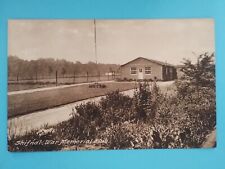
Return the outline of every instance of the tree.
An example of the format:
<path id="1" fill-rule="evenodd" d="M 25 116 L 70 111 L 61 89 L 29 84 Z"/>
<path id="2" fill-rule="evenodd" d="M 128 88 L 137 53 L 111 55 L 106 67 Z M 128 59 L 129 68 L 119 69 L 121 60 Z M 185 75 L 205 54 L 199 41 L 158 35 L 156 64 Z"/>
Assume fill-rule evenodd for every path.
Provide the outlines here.
<path id="1" fill-rule="evenodd" d="M 205 53 L 198 56 L 196 65 L 194 64 L 189 60 L 186 59 L 184 62 L 184 67 L 180 70 L 184 73 L 180 80 L 177 81 L 176 84 L 178 95 L 179 96 L 183 98 L 187 96 L 189 97 L 193 92 L 197 92 L 196 93 L 197 98 L 199 98 L 204 89 L 204 91 L 214 91 L 215 89 L 215 68 L 214 57 L 214 53 L 210 54 L 209 53 Z"/>
<path id="2" fill-rule="evenodd" d="M 93 62 L 86 63 L 82 63 L 78 61 L 74 63 L 75 62 L 70 62 L 63 59 L 61 60 L 56 60 L 52 58 L 42 58 L 35 60 L 23 60 L 16 56 L 9 56 L 8 59 L 8 74 L 9 80 L 13 80 L 18 79 L 18 80 L 29 79 L 33 79 L 42 78 L 46 76 L 51 76 L 56 70 L 60 70 L 59 71 L 58 73 L 64 76 L 65 74 L 70 75 L 74 74 L 74 69 L 77 75 L 77 76 L 86 74 L 86 72 L 89 72 L 89 75 L 97 75 L 100 71 L 100 74 L 104 74 L 108 71 L 110 66 L 113 70 L 116 70 L 119 66 L 120 65 L 112 64 L 103 64 L 101 63 L 97 64 Z"/>
<path id="3" fill-rule="evenodd" d="M 135 110 L 137 114 L 137 118 L 140 119 L 146 120 L 148 116 L 149 117 L 154 118 L 155 114 L 154 116 L 155 111 L 154 113 L 152 109 L 153 108 L 152 103 L 152 92 L 151 92 L 149 84 L 146 82 L 142 83 L 144 84 L 140 83 L 138 85 L 138 89 L 137 87 L 134 93 L 134 100 Z"/>
<path id="4" fill-rule="evenodd" d="M 184 74 L 182 78 L 183 79 L 188 80 L 191 84 L 195 85 L 197 89 L 200 87 L 214 87 L 215 85 L 215 68 L 214 57 L 214 53 L 211 54 L 205 53 L 199 56 L 197 60 L 197 64 L 193 64 L 190 60 L 185 60 L 184 65 L 184 66 L 181 70 Z"/>

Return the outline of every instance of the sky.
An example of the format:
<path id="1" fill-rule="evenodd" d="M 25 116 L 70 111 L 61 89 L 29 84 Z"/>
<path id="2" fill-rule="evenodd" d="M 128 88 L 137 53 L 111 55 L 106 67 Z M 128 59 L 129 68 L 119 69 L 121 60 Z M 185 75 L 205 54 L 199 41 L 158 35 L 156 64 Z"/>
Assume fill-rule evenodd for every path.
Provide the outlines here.
<path id="1" fill-rule="evenodd" d="M 8 25 L 8 55 L 14 55 L 26 60 L 35 60 L 41 58 L 48 58 L 63 59 L 74 62 L 78 61 L 85 63 L 92 61 L 100 63 L 123 64 L 138 57 L 144 57 L 150 59 L 158 60 L 176 65 L 181 64 L 184 58 L 189 59 L 195 63 L 198 55 L 207 52 L 211 53 L 214 52 L 214 21 L 211 19 L 169 19 L 165 20 L 161 19 L 162 20 L 96 20 L 96 55 L 95 51 L 94 20 L 9 20 Z"/>

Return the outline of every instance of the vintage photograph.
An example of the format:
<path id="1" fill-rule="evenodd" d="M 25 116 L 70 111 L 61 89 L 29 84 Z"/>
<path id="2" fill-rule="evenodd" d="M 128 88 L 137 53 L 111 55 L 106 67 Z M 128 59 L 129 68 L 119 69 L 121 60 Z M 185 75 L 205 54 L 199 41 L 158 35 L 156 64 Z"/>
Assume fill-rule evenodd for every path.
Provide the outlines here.
<path id="1" fill-rule="evenodd" d="M 216 61 L 215 56 L 214 21 L 210 19 L 165 19 L 103 20 L 99 19 L 79 20 L 18 20 L 8 20 L 8 150 L 14 152 L 84 150 L 144 149 L 164 149 L 211 148 L 216 147 L 216 120 L 215 67 Z"/>

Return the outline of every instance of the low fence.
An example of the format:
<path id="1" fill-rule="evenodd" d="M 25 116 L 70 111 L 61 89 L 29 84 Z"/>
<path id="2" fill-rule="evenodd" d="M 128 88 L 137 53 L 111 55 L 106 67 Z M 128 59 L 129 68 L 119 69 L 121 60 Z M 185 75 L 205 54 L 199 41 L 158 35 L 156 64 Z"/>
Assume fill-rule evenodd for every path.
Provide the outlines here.
<path id="1" fill-rule="evenodd" d="M 11 83 L 12 85 L 19 84 L 53 84 L 57 85 L 64 84 L 69 84 L 84 83 L 102 81 L 107 81 L 114 80 L 119 77 L 119 75 L 113 74 L 102 75 L 100 74 L 96 75 L 92 75 L 87 72 L 86 75 L 75 75 L 77 74 L 71 75 L 67 75 L 63 76 L 61 75 L 59 76 L 56 71 L 56 73 L 55 76 L 38 76 L 30 78 L 18 77 L 10 77 L 8 78 L 8 82 L 9 86 Z"/>

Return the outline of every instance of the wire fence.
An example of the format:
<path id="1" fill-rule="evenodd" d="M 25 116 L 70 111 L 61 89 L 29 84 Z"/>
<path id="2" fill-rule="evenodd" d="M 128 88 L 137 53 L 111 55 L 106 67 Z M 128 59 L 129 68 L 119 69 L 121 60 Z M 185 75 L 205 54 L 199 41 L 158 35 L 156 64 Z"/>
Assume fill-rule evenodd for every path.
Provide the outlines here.
<path id="1" fill-rule="evenodd" d="M 91 74 L 88 72 L 85 73 L 87 74 L 78 74 L 78 75 L 74 73 L 73 75 L 58 75 L 57 71 L 56 70 L 55 75 L 44 76 L 40 76 L 36 75 L 35 77 L 28 77 L 30 78 L 24 77 L 9 77 L 8 80 L 8 84 L 26 84 L 51 83 L 56 85 L 65 84 L 86 83 L 89 82 L 105 81 L 114 80 L 118 77 L 118 74 L 112 73 L 100 74 L 100 73 L 96 75 Z"/>

